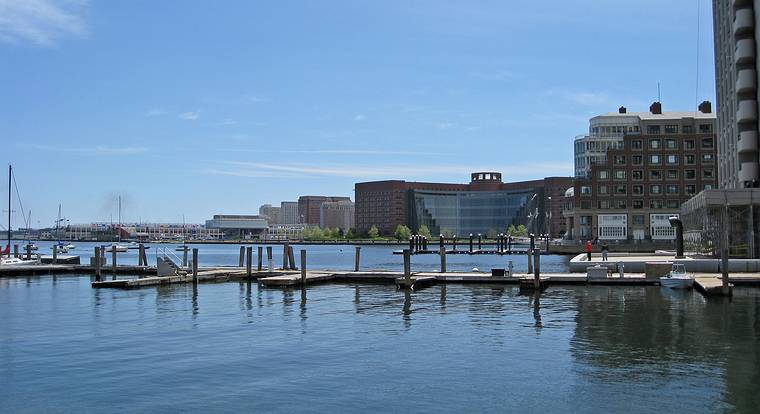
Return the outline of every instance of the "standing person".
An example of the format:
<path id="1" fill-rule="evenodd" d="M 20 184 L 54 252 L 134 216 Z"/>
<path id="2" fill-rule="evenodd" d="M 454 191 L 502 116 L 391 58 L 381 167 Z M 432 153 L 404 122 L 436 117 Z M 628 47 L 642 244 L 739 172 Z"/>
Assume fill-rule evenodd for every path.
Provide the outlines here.
<path id="1" fill-rule="evenodd" d="M 602 255 L 602 260 L 604 261 L 608 261 L 608 246 L 606 242 L 603 242 L 601 249 Z"/>
<path id="2" fill-rule="evenodd" d="M 591 240 L 590 240 L 586 242 L 587 261 L 589 261 L 590 263 L 592 254 L 593 246 Z"/>

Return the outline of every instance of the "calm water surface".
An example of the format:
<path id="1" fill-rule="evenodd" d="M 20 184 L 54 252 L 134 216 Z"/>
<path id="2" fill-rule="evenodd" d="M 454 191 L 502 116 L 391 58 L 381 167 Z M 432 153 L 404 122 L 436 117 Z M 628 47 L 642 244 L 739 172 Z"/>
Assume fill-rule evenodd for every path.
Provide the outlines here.
<path id="1" fill-rule="evenodd" d="M 760 412 L 760 289 L 736 289 L 733 300 L 706 300 L 697 293 L 665 291 L 655 287 L 551 287 L 539 297 L 519 295 L 516 288 L 479 285 L 437 286 L 410 294 L 382 284 L 325 284 L 297 290 L 261 289 L 254 283 L 226 283 L 125 290 L 91 289 L 89 276 L 0 278 L 0 406 L 4 412 L 356 412 L 663 412 Z"/>

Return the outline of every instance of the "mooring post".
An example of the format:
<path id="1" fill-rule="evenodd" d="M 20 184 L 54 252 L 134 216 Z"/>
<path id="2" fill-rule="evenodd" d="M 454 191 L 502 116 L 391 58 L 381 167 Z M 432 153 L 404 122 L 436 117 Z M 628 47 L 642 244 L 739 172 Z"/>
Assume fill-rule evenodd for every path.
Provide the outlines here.
<path id="1" fill-rule="evenodd" d="M 268 246 L 266 247 L 268 266 L 268 272 L 272 272 L 274 269 L 273 259 L 273 255 L 272 246 Z"/>
<path id="2" fill-rule="evenodd" d="M 244 266 L 245 248 L 244 246 L 240 246 L 239 251 L 239 266 L 237 266 L 242 268 Z"/>
<path id="3" fill-rule="evenodd" d="M 446 267 L 446 252 L 445 247 L 441 246 L 439 249 L 440 261 L 440 271 L 441 273 L 445 273 L 447 272 Z"/>
<path id="4" fill-rule="evenodd" d="M 508 249 L 511 254 L 512 251 L 512 237 L 510 234 L 508 237 Z"/>
<path id="5" fill-rule="evenodd" d="M 138 252 L 139 256 L 138 261 L 138 266 L 147 266 L 147 264 L 146 260 L 144 260 L 145 249 L 144 244 L 140 243 Z"/>
<path id="6" fill-rule="evenodd" d="M 246 250 L 246 274 L 249 279 L 251 278 L 252 274 L 252 257 L 253 251 L 252 247 L 247 247 Z"/>
<path id="7" fill-rule="evenodd" d="M 306 250 L 301 248 L 300 253 L 301 275 L 301 285 L 305 287 L 306 279 L 306 274 L 307 270 L 306 265 Z"/>
<path id="8" fill-rule="evenodd" d="M 529 236 L 530 238 L 530 250 L 534 250 L 535 248 L 535 235 L 532 233 L 531 232 Z"/>
<path id="9" fill-rule="evenodd" d="M 294 251 L 293 246 L 289 246 L 288 249 L 288 254 L 290 265 L 290 270 L 297 270 L 297 268 L 294 255 Z"/>
<path id="10" fill-rule="evenodd" d="M 19 246 L 18 244 L 14 244 L 13 249 L 14 253 L 13 253 L 15 258 L 19 258 Z"/>
<path id="11" fill-rule="evenodd" d="M 473 234 L 470 233 L 469 238 L 469 253 L 472 253 L 473 251 Z"/>
<path id="12" fill-rule="evenodd" d="M 26 260 L 31 260 L 31 253 L 32 249 L 31 248 L 31 244 L 29 243 L 27 243 L 26 248 Z"/>
<path id="13" fill-rule="evenodd" d="M 404 264 L 404 277 L 408 286 L 411 286 L 411 254 L 410 250 L 404 250 L 403 252 Z"/>
<path id="14" fill-rule="evenodd" d="M 183 261 L 182 266 L 186 268 L 188 265 L 188 252 L 190 248 L 188 246 L 184 245 L 183 246 Z"/>
<path id="15" fill-rule="evenodd" d="M 455 251 L 457 250 L 457 236 L 455 235 L 453 235 L 452 239 L 452 243 L 453 245 L 452 250 Z"/>
<path id="16" fill-rule="evenodd" d="M 444 247 L 445 243 L 445 239 L 442 233 L 441 235 L 440 233 L 439 238 L 439 248 L 440 248 Z"/>
<path id="17" fill-rule="evenodd" d="M 482 236 L 479 232 L 478 237 L 478 250 L 481 250 L 482 248 Z"/>
<path id="18" fill-rule="evenodd" d="M 112 246 L 111 251 L 112 249 L 112 280 L 116 280 L 117 266 L 117 251 L 116 246 Z"/>
<path id="19" fill-rule="evenodd" d="M 57 263 L 57 253 L 58 249 L 57 245 L 53 245 L 53 255 L 52 263 L 55 264 Z"/>
<path id="20" fill-rule="evenodd" d="M 257 271 L 260 272 L 262 271 L 263 253 L 263 248 L 262 246 L 258 246 L 257 249 Z"/>
<path id="21" fill-rule="evenodd" d="M 541 256 L 540 252 L 534 252 L 534 286 L 536 289 L 540 289 L 540 256 Z"/>
<path id="22" fill-rule="evenodd" d="M 96 282 L 100 282 L 101 280 L 101 268 L 102 264 L 101 257 L 101 248 L 96 246 L 94 249 L 95 269 Z"/>
<path id="23" fill-rule="evenodd" d="M 193 283 L 196 284 L 198 283 L 198 248 L 193 248 L 192 251 L 192 275 Z"/>
<path id="24" fill-rule="evenodd" d="M 528 249 L 527 254 L 528 269 L 527 272 L 529 274 L 533 273 L 533 261 L 532 263 L 533 257 L 533 251 L 530 249 Z"/>
<path id="25" fill-rule="evenodd" d="M 360 253 L 361 247 L 359 246 L 355 246 L 355 272 L 359 272 L 360 268 Z"/>
<path id="26" fill-rule="evenodd" d="M 411 236 L 409 239 L 409 250 L 414 250 L 414 237 L 416 236 Z"/>
<path id="27" fill-rule="evenodd" d="M 287 270 L 291 267 L 289 264 L 289 245 L 286 241 L 283 245 L 283 263 L 282 268 L 283 270 Z"/>

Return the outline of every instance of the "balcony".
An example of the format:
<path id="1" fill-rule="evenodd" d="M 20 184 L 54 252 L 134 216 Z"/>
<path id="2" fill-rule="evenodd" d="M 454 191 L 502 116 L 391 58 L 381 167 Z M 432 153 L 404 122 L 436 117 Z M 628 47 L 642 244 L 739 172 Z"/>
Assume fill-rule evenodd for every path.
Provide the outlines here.
<path id="1" fill-rule="evenodd" d="M 744 39 L 737 41 L 736 45 L 735 56 L 735 64 L 753 63 L 755 58 L 755 54 L 754 39 Z"/>
<path id="2" fill-rule="evenodd" d="M 736 93 L 750 93 L 756 91 L 756 71 L 753 69 L 746 69 L 738 71 L 736 82 Z"/>
<path id="3" fill-rule="evenodd" d="M 759 164 L 756 162 L 741 163 L 741 168 L 738 175 L 739 181 L 741 183 L 748 181 L 756 181 L 760 180 L 760 173 L 758 169 Z"/>
<path id="4" fill-rule="evenodd" d="M 754 23 L 753 12 L 752 8 L 744 8 L 736 11 L 736 15 L 733 24 L 733 30 L 735 36 L 740 36 L 748 33 L 752 33 L 754 28 Z"/>
<path id="5" fill-rule="evenodd" d="M 757 102 L 753 99 L 751 100 L 747 100 L 739 101 L 737 113 L 737 123 L 753 122 L 757 120 Z"/>
<path id="6" fill-rule="evenodd" d="M 737 149 L 738 153 L 744 153 L 746 152 L 753 153 L 758 151 L 758 135 L 756 131 L 744 131 L 739 134 L 739 139 L 737 145 Z"/>

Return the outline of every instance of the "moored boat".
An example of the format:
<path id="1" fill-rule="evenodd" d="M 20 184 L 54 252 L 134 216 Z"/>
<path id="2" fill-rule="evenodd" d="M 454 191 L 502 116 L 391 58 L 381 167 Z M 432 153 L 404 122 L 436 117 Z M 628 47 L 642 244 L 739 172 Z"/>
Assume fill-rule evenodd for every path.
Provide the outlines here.
<path id="1" fill-rule="evenodd" d="M 692 287 L 694 282 L 694 278 L 686 274 L 685 265 L 683 264 L 673 264 L 671 272 L 666 276 L 660 277 L 660 286 L 675 289 L 687 289 Z"/>

